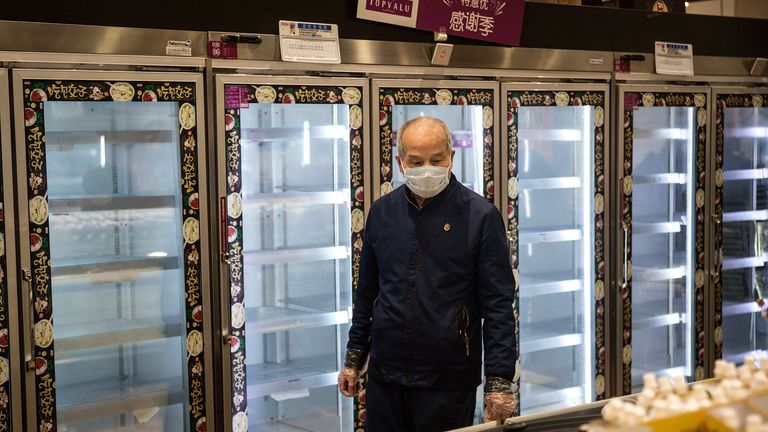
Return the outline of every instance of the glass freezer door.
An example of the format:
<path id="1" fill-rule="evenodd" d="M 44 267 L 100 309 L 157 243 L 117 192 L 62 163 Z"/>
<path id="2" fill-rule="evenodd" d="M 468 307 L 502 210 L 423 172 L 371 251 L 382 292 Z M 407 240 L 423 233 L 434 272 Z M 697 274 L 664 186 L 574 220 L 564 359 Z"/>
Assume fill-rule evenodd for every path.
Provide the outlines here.
<path id="1" fill-rule="evenodd" d="M 334 80 L 313 83 L 305 78 L 299 85 L 290 80 L 254 83 L 258 78 L 218 77 L 221 157 L 226 175 L 219 187 L 226 193 L 226 238 L 222 238 L 228 262 L 229 305 L 231 309 L 229 330 L 231 369 L 232 431 L 326 431 L 352 430 L 353 400 L 340 395 L 336 382 L 345 349 L 365 218 L 364 151 L 364 96 L 367 90 L 364 80 Z M 358 407 L 356 420 L 364 418 L 364 410 Z"/>
<path id="2" fill-rule="evenodd" d="M 507 195 L 503 201 L 507 204 L 508 228 L 513 269 L 519 281 L 516 305 L 519 341 L 519 381 L 521 410 L 523 415 L 585 403 L 605 396 L 605 345 L 604 322 L 605 246 L 604 192 L 607 85 L 551 85 L 549 90 L 527 84 L 504 84 L 503 90 L 507 123 Z"/>
<path id="3" fill-rule="evenodd" d="M 621 207 L 622 217 L 619 235 L 623 264 L 619 270 L 618 286 L 622 288 L 623 305 L 622 388 L 625 394 L 637 392 L 642 388 L 642 375 L 647 372 L 698 380 L 704 378 L 704 292 L 704 201 L 707 106 L 706 88 L 660 88 L 656 91 L 645 87 L 637 91 L 620 87 L 623 111 L 623 175 L 621 189 Z"/>
<path id="4" fill-rule="evenodd" d="M 374 189 L 378 196 L 383 196 L 404 183 L 395 157 L 398 153 L 398 130 L 407 121 L 420 116 L 436 117 L 444 121 L 451 131 L 455 153 L 452 172 L 465 186 L 490 200 L 494 201 L 494 158 L 496 141 L 494 127 L 496 116 L 496 85 L 482 82 L 409 81 L 374 80 L 374 94 L 377 98 L 378 121 L 374 136 L 378 136 L 378 150 L 374 155 L 374 166 L 378 167 L 378 186 Z"/>
<path id="5" fill-rule="evenodd" d="M 741 90 L 745 93 L 731 93 L 724 89 L 716 94 L 715 216 L 717 222 L 715 226 L 715 357 L 741 363 L 746 354 L 764 358 L 768 353 L 768 326 L 765 299 L 768 294 L 768 170 L 768 94 Z"/>
<path id="6" fill-rule="evenodd" d="M 116 80 L 114 74 L 21 71 L 15 73 L 18 150 L 22 206 L 22 266 L 29 269 L 32 295 L 34 356 L 29 363 L 34 378 L 36 423 L 35 430 L 139 431 L 148 430 L 206 430 L 206 411 L 203 342 L 203 284 L 207 244 L 202 241 L 206 226 L 199 219 L 205 212 L 201 198 L 199 166 L 202 136 L 195 99 L 203 79 L 197 74 L 153 74 L 123 73 Z"/>

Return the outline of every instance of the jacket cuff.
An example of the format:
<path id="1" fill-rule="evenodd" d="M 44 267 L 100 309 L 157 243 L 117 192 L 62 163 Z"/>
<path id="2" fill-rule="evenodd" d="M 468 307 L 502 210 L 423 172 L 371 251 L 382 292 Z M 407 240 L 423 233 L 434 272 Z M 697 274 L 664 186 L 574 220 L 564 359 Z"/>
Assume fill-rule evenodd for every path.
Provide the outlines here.
<path id="1" fill-rule="evenodd" d="M 345 355 L 344 366 L 350 368 L 357 370 L 361 370 L 365 363 L 368 354 L 367 350 L 365 350 L 358 348 L 348 348 Z"/>
<path id="2" fill-rule="evenodd" d="M 484 388 L 484 393 L 513 393 L 517 391 L 517 385 L 511 381 L 504 378 L 491 376 L 487 376 Z"/>

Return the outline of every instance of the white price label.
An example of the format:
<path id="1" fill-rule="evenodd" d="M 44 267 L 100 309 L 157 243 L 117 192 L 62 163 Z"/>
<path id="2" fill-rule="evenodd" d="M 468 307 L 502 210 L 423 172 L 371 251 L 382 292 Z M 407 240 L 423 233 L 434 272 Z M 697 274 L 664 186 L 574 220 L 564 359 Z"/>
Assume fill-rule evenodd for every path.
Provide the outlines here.
<path id="1" fill-rule="evenodd" d="M 192 56 L 192 40 L 181 41 L 169 40 L 166 46 L 166 55 L 171 56 L 185 56 L 187 57 Z"/>
<path id="2" fill-rule="evenodd" d="M 310 23 L 280 20 L 279 25 L 279 32 L 281 57 L 283 61 L 324 63 L 341 63 L 338 32 L 338 26 L 334 24 Z"/>
<path id="3" fill-rule="evenodd" d="M 655 65 L 657 74 L 676 75 L 682 75 L 689 76 L 694 75 L 693 54 L 693 48 L 691 44 L 685 44 L 662 42 L 655 42 Z"/>

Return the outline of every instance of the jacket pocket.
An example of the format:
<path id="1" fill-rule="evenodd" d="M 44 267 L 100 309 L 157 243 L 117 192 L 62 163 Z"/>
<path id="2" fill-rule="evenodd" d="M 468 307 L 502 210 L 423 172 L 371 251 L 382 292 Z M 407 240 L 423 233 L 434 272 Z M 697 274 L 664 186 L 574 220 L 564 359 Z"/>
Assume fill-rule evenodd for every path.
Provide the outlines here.
<path id="1" fill-rule="evenodd" d="M 456 313 L 456 327 L 457 335 L 461 340 L 463 344 L 464 348 L 464 353 L 466 357 L 470 357 L 470 350 L 469 327 L 469 312 L 466 306 L 462 305 L 458 309 Z"/>
<path id="2" fill-rule="evenodd" d="M 374 299 L 369 320 L 370 324 L 370 329 L 369 334 L 368 341 L 371 342 L 373 338 L 374 328 L 374 320 L 376 313 L 380 300 L 380 296 L 378 296 Z"/>

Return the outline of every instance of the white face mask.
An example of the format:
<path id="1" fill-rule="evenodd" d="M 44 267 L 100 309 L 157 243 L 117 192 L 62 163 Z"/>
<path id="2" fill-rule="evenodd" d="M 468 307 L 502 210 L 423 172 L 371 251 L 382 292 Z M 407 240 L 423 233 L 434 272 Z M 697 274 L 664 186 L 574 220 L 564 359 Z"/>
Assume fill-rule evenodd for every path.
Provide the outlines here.
<path id="1" fill-rule="evenodd" d="M 404 168 L 405 183 L 410 190 L 417 195 L 423 198 L 430 198 L 435 196 L 445 189 L 449 182 L 450 178 L 450 167 L 428 166 L 420 166 L 422 167 Z"/>

